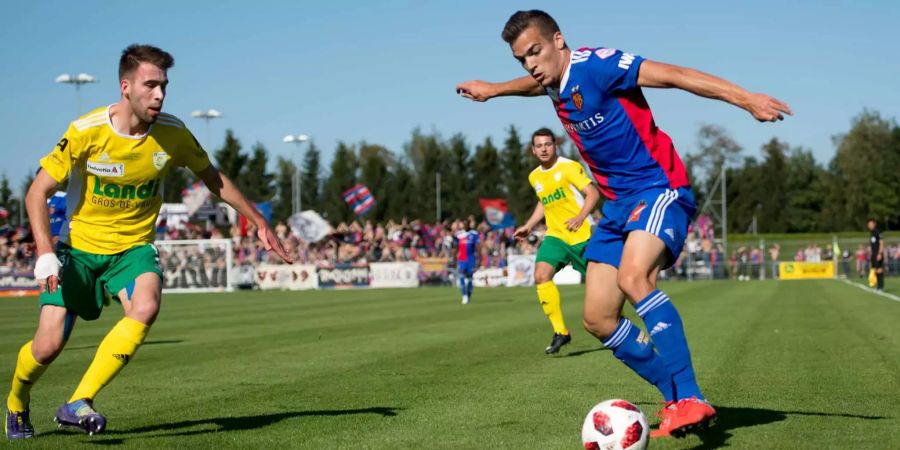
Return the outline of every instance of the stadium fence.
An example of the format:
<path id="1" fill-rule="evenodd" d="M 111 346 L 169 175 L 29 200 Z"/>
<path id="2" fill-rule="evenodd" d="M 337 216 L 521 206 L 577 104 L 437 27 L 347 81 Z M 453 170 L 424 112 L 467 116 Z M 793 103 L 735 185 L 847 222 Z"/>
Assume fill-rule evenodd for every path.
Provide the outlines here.
<path id="1" fill-rule="evenodd" d="M 275 289 L 286 290 L 407 287 L 456 285 L 455 261 L 447 258 L 429 257 L 407 262 L 316 264 L 235 264 L 232 240 L 226 239 L 206 240 L 165 240 L 156 242 L 160 266 L 164 276 L 164 292 L 219 292 L 240 289 Z M 727 256 L 722 242 L 716 241 L 706 252 L 698 250 L 699 246 L 687 245 L 675 266 L 659 274 L 663 280 L 705 280 L 728 279 L 748 280 L 802 278 L 867 278 L 869 271 L 868 238 L 834 238 L 828 242 L 793 239 L 774 241 L 757 240 L 729 243 Z M 533 285 L 535 255 L 510 255 L 497 267 L 480 268 L 474 274 L 474 285 L 481 287 Z M 37 295 L 39 291 L 32 272 L 0 266 L 0 297 Z M 885 273 L 889 276 L 900 274 L 900 239 L 893 238 L 885 241 Z M 568 266 L 553 279 L 559 284 L 579 284 L 582 276 Z M 772 260 L 770 250 L 776 243 L 779 247 L 778 260 Z"/>

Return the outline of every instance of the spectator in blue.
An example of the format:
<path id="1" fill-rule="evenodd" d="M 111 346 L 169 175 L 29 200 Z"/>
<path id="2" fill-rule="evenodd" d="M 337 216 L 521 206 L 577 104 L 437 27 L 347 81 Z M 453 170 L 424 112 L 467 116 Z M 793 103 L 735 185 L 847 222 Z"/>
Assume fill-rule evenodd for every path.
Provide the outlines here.
<path id="1" fill-rule="evenodd" d="M 58 191 L 48 200 L 49 217 L 50 221 L 51 235 L 54 239 L 54 243 L 58 239 L 62 227 L 66 220 L 66 192 Z"/>

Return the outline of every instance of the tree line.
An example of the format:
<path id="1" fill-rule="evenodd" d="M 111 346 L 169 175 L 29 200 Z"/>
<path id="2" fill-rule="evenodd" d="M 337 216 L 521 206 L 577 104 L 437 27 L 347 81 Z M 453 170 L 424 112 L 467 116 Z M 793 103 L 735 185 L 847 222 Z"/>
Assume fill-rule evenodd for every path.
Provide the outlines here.
<path id="1" fill-rule="evenodd" d="M 720 197 L 720 192 L 710 192 L 723 166 L 725 170 L 728 226 L 732 232 L 745 233 L 755 221 L 759 233 L 862 231 L 868 218 L 875 218 L 883 229 L 897 229 L 900 225 L 900 129 L 895 120 L 883 118 L 877 111 L 865 110 L 852 119 L 850 130 L 832 137 L 836 152 L 827 165 L 819 164 L 808 149 L 774 138 L 761 147 L 759 157 L 745 155 L 742 147 L 720 126 L 703 125 L 698 132 L 698 149 L 686 156 L 685 162 L 701 204 L 711 197 Z"/>
<path id="2" fill-rule="evenodd" d="M 316 210 L 333 223 L 350 221 L 356 218 L 341 196 L 344 191 L 358 182 L 368 186 L 378 203 L 364 218 L 378 221 L 406 219 L 436 220 L 439 200 L 441 219 L 481 215 L 478 198 L 504 198 L 518 223 L 524 223 L 537 201 L 526 178 L 537 162 L 530 151 L 530 132 L 523 134 L 513 125 L 504 130 L 504 139 L 496 145 L 491 137 L 473 145 L 462 133 L 445 138 L 437 131 L 414 130 L 400 152 L 366 141 L 355 144 L 339 142 L 328 167 L 323 167 L 321 151 L 314 141 L 307 144 L 299 167 L 291 160 L 278 155 L 270 173 L 268 150 L 258 142 L 247 151 L 232 130 L 227 130 L 222 145 L 210 152 L 218 168 L 234 180 L 251 201 L 273 203 L 273 220 L 282 221 L 291 215 L 292 179 L 299 169 L 302 208 Z M 848 132 L 832 137 L 837 152 L 826 166 L 814 160 L 811 150 L 774 138 L 762 146 L 759 157 L 750 155 L 719 125 L 702 125 L 698 131 L 696 149 L 682 154 L 700 206 L 721 196 L 715 184 L 723 168 L 727 182 L 728 230 L 745 233 L 754 222 L 759 232 L 810 232 L 860 230 L 868 217 L 877 217 L 883 228 L 896 229 L 900 224 L 900 129 L 895 120 L 883 118 L 877 111 L 865 110 L 855 117 Z M 9 211 L 9 223 L 18 224 L 19 198 L 33 179 L 29 177 L 16 194 L 5 174 L 0 176 L 0 204 Z M 163 185 L 164 202 L 180 202 L 182 189 L 195 181 L 190 173 L 181 169 L 170 172 Z M 573 143 L 560 140 L 560 155 L 580 160 Z"/>

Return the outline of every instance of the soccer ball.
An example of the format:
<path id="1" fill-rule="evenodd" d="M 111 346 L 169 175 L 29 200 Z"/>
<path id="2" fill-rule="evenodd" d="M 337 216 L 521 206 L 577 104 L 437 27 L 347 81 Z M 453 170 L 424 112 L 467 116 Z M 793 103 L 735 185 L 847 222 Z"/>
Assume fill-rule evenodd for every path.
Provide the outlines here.
<path id="1" fill-rule="evenodd" d="M 586 450 L 642 450 L 647 448 L 649 431 L 647 419 L 638 407 L 627 401 L 619 399 L 615 399 L 602 402 L 594 406 L 587 415 L 584 421 L 582 429 L 582 441 Z"/>

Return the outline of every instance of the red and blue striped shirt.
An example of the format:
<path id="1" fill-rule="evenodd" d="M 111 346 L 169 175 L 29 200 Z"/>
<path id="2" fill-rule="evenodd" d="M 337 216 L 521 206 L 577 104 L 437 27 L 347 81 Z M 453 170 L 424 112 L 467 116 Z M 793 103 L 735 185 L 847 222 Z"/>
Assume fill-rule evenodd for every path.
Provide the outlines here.
<path id="1" fill-rule="evenodd" d="M 690 185 L 684 166 L 669 136 L 657 127 L 649 107 L 637 82 L 639 68 L 644 59 L 639 56 L 608 48 L 583 48 L 572 52 L 569 65 L 558 89 L 546 88 L 561 121 L 599 185 L 600 192 L 609 199 L 628 197 L 646 189 L 663 188 L 676 189 Z"/>

